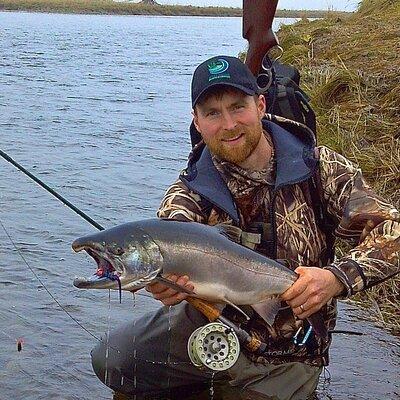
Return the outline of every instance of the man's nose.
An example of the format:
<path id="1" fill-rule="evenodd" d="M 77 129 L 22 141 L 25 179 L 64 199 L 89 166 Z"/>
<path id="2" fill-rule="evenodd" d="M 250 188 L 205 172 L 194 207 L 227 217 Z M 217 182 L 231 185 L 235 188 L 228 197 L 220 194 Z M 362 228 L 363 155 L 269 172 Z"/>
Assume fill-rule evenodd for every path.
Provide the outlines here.
<path id="1" fill-rule="evenodd" d="M 236 120 L 233 117 L 228 111 L 227 111 L 223 113 L 223 128 L 226 130 L 231 130 L 236 128 L 237 124 Z"/>

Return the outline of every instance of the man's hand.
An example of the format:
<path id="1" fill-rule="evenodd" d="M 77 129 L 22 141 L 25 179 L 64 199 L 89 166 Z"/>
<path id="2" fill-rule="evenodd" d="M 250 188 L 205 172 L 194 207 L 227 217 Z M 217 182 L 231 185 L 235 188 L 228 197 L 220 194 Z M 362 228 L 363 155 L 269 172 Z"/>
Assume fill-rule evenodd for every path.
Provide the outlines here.
<path id="1" fill-rule="evenodd" d="M 282 300 L 286 301 L 292 309 L 295 315 L 301 319 L 305 319 L 322 308 L 331 298 L 338 295 L 344 290 L 344 286 L 335 276 L 331 271 L 313 267 L 298 267 L 295 271 L 299 276 L 296 282 L 285 292 L 281 296 Z"/>
<path id="2" fill-rule="evenodd" d="M 154 298 L 161 301 L 164 305 L 169 306 L 176 305 L 189 296 L 188 294 L 183 292 L 179 292 L 174 289 L 170 288 L 162 283 L 156 282 L 146 286 L 146 290 L 152 294 Z M 189 277 L 187 276 L 166 275 L 165 278 L 181 286 L 182 286 L 191 291 L 195 290 L 194 289 L 193 283 L 189 281 Z"/>

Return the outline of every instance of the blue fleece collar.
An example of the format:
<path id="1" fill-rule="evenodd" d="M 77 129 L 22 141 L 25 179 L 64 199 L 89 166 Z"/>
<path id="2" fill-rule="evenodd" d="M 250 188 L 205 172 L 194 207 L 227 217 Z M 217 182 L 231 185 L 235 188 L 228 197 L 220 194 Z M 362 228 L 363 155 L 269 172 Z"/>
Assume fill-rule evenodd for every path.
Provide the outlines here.
<path id="1" fill-rule="evenodd" d="M 276 174 L 275 189 L 288 185 L 301 182 L 307 179 L 314 173 L 317 162 L 314 155 L 315 142 L 308 132 L 301 129 L 296 129 L 296 135 L 289 132 L 280 126 L 268 120 L 263 120 L 263 128 L 270 133 L 275 148 L 276 168 Z"/>
<path id="2" fill-rule="evenodd" d="M 189 189 L 199 194 L 207 200 L 216 205 L 231 216 L 237 223 L 239 221 L 239 217 L 237 209 L 230 192 L 224 181 L 218 171 L 215 167 L 210 153 L 207 147 L 204 148 L 198 161 L 190 166 L 181 174 L 180 178 Z"/>
<path id="3" fill-rule="evenodd" d="M 265 119 L 262 121 L 264 130 L 270 133 L 275 148 L 276 168 L 276 179 L 274 189 L 275 191 L 284 186 L 304 181 L 313 175 L 318 162 L 314 155 L 315 141 L 308 131 L 300 127 L 292 126 L 293 133 L 287 131 L 287 130 L 275 123 Z M 195 161 L 189 161 L 188 166 L 181 175 L 180 178 L 190 190 L 198 194 L 230 215 L 237 224 L 239 221 L 239 217 L 237 209 L 231 194 L 218 171 L 213 164 L 211 155 L 207 147 L 204 147 L 199 158 Z"/>

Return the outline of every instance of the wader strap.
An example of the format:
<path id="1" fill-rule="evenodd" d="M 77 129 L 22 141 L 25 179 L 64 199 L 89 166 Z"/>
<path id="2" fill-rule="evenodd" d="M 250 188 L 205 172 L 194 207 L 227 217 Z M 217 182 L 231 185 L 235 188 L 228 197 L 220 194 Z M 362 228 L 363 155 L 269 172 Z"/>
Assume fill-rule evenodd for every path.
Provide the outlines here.
<path id="1" fill-rule="evenodd" d="M 268 248 L 269 243 L 273 241 L 272 229 L 272 225 L 269 223 L 259 222 L 255 222 L 249 226 L 249 231 L 242 231 L 241 236 L 241 244 L 252 249 L 254 249 L 257 245 L 261 245 Z"/>

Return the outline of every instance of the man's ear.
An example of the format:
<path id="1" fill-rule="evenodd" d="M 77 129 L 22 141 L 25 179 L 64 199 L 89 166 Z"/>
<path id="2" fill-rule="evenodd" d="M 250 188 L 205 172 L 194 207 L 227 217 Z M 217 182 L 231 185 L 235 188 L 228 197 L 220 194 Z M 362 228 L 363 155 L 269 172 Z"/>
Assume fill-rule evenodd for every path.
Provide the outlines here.
<path id="1" fill-rule="evenodd" d="M 196 110 L 193 109 L 191 113 L 193 117 L 193 122 L 195 127 L 197 131 L 201 134 L 198 123 L 198 116 Z"/>
<path id="2" fill-rule="evenodd" d="M 259 114 L 260 118 L 263 118 L 265 114 L 266 110 L 266 100 L 264 95 L 259 95 L 257 102 L 257 107 Z"/>

